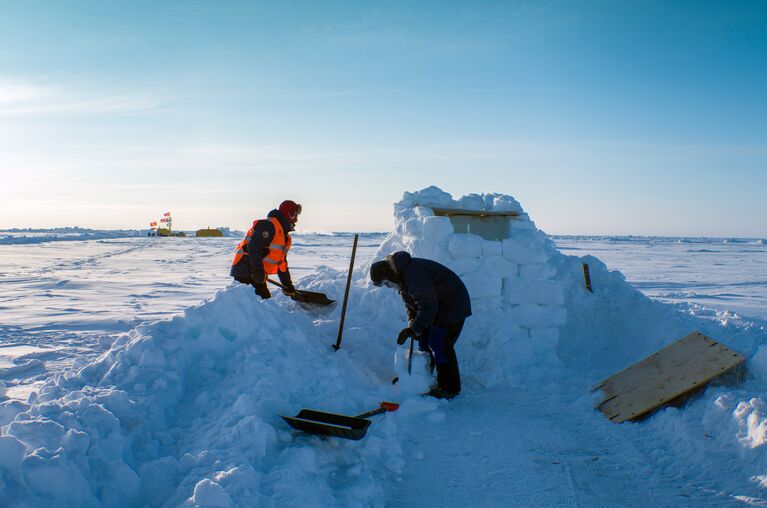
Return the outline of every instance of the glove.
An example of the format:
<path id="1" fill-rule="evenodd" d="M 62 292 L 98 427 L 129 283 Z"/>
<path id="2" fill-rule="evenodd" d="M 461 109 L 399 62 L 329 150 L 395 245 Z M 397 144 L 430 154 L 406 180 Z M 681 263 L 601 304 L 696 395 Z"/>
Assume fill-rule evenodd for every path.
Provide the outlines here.
<path id="1" fill-rule="evenodd" d="M 263 300 L 271 298 L 271 294 L 269 290 L 266 285 L 267 284 L 261 283 L 254 284 L 256 294 Z"/>
<path id="2" fill-rule="evenodd" d="M 288 284 L 284 284 L 283 292 L 286 296 L 290 296 L 296 293 L 297 291 L 295 287 L 292 283 Z"/>
<path id="3" fill-rule="evenodd" d="M 409 337 L 416 337 L 417 335 L 413 329 L 408 327 L 402 330 L 399 334 L 397 340 L 397 345 L 403 345 Z"/>

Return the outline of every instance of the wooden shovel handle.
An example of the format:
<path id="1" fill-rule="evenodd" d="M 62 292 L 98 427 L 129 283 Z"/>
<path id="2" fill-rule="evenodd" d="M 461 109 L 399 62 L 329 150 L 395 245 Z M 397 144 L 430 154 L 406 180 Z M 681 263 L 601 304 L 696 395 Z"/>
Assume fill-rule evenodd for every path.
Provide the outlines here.
<path id="1" fill-rule="evenodd" d="M 285 286 L 278 282 L 270 278 L 267 278 L 267 281 L 272 284 L 286 291 L 287 291 L 287 288 Z M 296 290 L 295 292 L 297 293 L 300 291 Z"/>

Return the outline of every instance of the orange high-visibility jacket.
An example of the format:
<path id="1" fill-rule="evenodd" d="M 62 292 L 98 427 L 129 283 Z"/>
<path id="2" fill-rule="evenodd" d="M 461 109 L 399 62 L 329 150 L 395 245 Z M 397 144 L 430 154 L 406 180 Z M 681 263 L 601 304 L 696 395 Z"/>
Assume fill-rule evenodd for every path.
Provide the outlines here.
<path id="1" fill-rule="evenodd" d="M 267 220 L 271 222 L 275 229 L 275 233 L 272 239 L 272 243 L 268 247 L 268 253 L 263 259 L 263 263 L 264 271 L 269 275 L 275 275 L 278 271 L 285 272 L 288 268 L 286 257 L 292 243 L 290 236 L 286 235 L 280 222 L 276 217 L 271 217 Z M 255 228 L 259 221 L 255 221 L 252 226 L 248 231 L 245 238 L 238 245 L 232 262 L 232 266 L 236 265 L 244 256 L 248 255 L 246 249 Z"/>

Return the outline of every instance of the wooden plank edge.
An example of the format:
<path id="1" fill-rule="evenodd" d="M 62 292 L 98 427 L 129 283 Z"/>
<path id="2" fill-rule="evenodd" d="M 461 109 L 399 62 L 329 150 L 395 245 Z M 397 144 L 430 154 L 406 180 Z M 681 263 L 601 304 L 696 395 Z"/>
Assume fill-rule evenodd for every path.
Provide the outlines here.
<path id="1" fill-rule="evenodd" d="M 623 374 L 630 371 L 635 367 L 639 366 L 651 359 L 665 352 L 675 346 L 681 347 L 681 343 L 696 336 L 702 337 L 704 341 L 709 343 L 708 347 L 713 347 L 719 345 L 745 360 L 745 358 L 725 345 L 720 343 L 698 331 L 694 331 L 667 345 L 661 349 L 632 364 L 626 368 L 607 378 L 596 385 L 589 391 L 592 393 L 604 387 L 616 378 L 620 377 Z"/>
<path id="2" fill-rule="evenodd" d="M 620 420 L 615 419 L 621 415 L 621 412 L 615 413 L 611 416 L 602 409 L 602 405 L 619 397 L 619 395 L 612 397 L 601 402 L 596 408 L 600 410 L 608 419 L 614 423 L 623 423 L 626 421 L 638 421 L 647 417 L 656 411 L 670 406 L 679 407 L 696 394 L 703 391 L 718 379 L 734 374 L 736 378 L 741 378 L 745 370 L 745 358 L 738 354 L 742 360 L 728 369 L 709 378 L 705 381 L 653 407 L 634 413 L 628 417 Z M 733 372 L 740 369 L 740 372 Z"/>
<path id="3" fill-rule="evenodd" d="M 460 209 L 431 208 L 435 215 L 440 216 L 460 216 L 489 217 L 519 217 L 521 213 L 513 211 L 508 211 L 504 212 L 500 211 L 465 210 Z"/>

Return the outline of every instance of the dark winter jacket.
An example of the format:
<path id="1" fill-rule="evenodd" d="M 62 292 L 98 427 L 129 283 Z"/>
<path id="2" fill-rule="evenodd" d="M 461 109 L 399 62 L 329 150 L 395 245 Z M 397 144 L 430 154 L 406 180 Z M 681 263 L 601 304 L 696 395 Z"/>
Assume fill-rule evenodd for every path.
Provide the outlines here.
<path id="1" fill-rule="evenodd" d="M 243 257 L 238 263 L 231 268 L 230 275 L 241 283 L 251 284 L 253 280 L 264 280 L 263 258 L 268 254 L 269 247 L 275 234 L 275 226 L 268 220 L 259 220 L 253 229 L 250 240 L 247 245 L 247 251 L 248 255 Z M 277 218 L 280 222 L 286 235 L 295 229 L 293 224 L 288 221 L 279 210 L 274 209 L 268 214 L 268 218 Z M 284 272 L 278 272 L 278 277 L 283 285 L 292 286 L 290 273 L 288 269 Z"/>
<path id="2" fill-rule="evenodd" d="M 432 325 L 447 326 L 463 320 L 471 315 L 471 306 L 469 293 L 460 278 L 448 268 L 432 260 L 411 257 L 409 253 L 402 251 L 392 254 L 394 267 L 401 278 L 400 293 L 406 306 L 411 328 L 419 335 Z"/>

